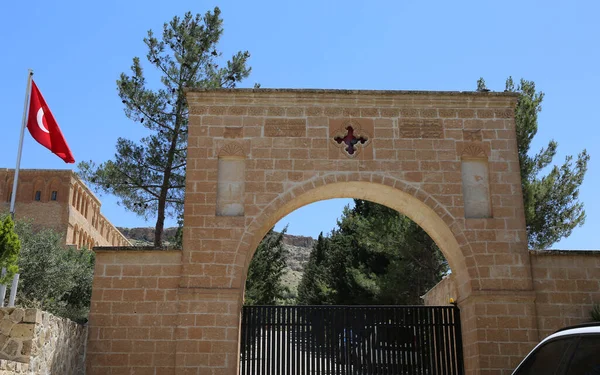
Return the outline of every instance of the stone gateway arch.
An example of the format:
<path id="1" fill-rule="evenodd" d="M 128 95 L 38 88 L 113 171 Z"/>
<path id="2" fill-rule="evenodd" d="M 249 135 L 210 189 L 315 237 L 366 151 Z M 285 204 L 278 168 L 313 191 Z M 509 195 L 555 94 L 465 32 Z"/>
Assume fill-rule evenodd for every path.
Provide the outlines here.
<path id="1" fill-rule="evenodd" d="M 234 375 L 238 373 L 240 315 L 248 266 L 259 241 L 278 220 L 298 208 L 320 200 L 343 197 L 367 199 L 397 210 L 418 223 L 438 245 L 451 265 L 456 288 L 455 298 L 461 310 L 465 365 L 467 374 L 507 374 L 539 339 L 530 255 L 527 246 L 514 118 L 517 95 L 510 93 L 315 90 L 221 89 L 187 92 L 190 109 L 183 251 L 97 248 L 97 260 L 89 328 L 87 359 L 88 374 L 193 374 Z"/>

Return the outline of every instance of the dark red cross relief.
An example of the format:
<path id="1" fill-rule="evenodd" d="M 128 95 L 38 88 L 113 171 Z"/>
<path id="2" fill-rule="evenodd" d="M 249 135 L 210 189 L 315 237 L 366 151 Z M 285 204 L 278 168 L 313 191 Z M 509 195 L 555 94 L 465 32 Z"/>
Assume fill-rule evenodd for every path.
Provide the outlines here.
<path id="1" fill-rule="evenodd" d="M 339 144 L 344 143 L 348 146 L 345 149 L 349 155 L 353 155 L 356 150 L 355 145 L 359 143 L 364 145 L 368 140 L 368 138 L 361 136 L 357 138 L 354 134 L 354 129 L 350 126 L 346 127 L 347 133 L 344 137 L 337 136 L 333 139 Z"/>

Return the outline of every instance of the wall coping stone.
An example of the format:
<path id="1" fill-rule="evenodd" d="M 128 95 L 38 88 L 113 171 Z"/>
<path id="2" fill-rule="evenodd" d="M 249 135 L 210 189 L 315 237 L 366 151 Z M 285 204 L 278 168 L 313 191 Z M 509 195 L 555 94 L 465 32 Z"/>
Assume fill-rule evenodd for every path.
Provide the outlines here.
<path id="1" fill-rule="evenodd" d="M 430 91 L 408 90 L 367 90 L 345 89 L 315 89 L 265 88 L 254 89 L 250 88 L 216 88 L 212 89 L 198 88 L 185 88 L 185 92 L 227 93 L 245 93 L 268 94 L 315 94 L 362 95 L 422 95 L 429 96 L 433 95 L 438 96 L 470 96 L 514 97 L 518 97 L 519 93 L 507 92 L 497 92 L 459 91 Z"/>
<path id="2" fill-rule="evenodd" d="M 149 252 L 153 251 L 172 252 L 180 252 L 183 250 L 178 249 L 168 246 L 159 247 L 149 246 L 99 246 L 92 249 L 95 252 Z"/>
<path id="3" fill-rule="evenodd" d="M 537 256 L 551 256 L 559 255 L 569 256 L 575 255 L 600 256 L 600 250 L 529 250 L 529 254 Z"/>

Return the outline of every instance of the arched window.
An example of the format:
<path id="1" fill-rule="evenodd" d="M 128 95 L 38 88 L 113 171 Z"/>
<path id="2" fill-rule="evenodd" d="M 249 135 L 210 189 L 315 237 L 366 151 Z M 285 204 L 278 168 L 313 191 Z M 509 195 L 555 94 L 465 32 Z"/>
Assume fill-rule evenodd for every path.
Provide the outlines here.
<path id="1" fill-rule="evenodd" d="M 39 178 L 35 180 L 33 187 L 33 195 L 32 200 L 35 201 L 42 201 L 42 193 L 45 187 L 45 183 L 43 179 Z"/>
<path id="2" fill-rule="evenodd" d="M 7 182 L 6 187 L 6 192 L 7 190 L 6 197 L 6 201 L 9 202 L 11 201 L 13 184 L 13 179 L 9 179 Z"/>
<path id="3" fill-rule="evenodd" d="M 60 182 L 55 178 L 50 181 L 50 182 L 48 186 L 48 200 L 51 201 L 58 201 L 58 193 L 60 185 Z"/>
<path id="4" fill-rule="evenodd" d="M 72 205 L 75 209 L 76 208 L 77 198 L 77 190 L 76 185 L 73 185 L 72 188 L 73 195 L 72 196 Z"/>
<path id="5" fill-rule="evenodd" d="M 77 211 L 81 212 L 82 194 L 82 192 L 80 188 L 78 186 L 77 191 L 77 200 L 76 207 Z"/>
<path id="6" fill-rule="evenodd" d="M 73 231 L 72 242 L 72 244 L 77 245 L 78 235 L 78 225 L 76 224 Z"/>

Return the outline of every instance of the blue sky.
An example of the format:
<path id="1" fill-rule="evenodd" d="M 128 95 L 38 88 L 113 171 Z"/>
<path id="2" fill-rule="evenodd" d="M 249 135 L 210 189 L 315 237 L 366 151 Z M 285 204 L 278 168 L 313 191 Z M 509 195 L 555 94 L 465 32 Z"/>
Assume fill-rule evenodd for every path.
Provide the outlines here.
<path id="1" fill-rule="evenodd" d="M 595 229 L 600 227 L 600 203 L 595 197 L 600 181 L 600 155 L 592 145 L 600 143 L 598 112 L 600 77 L 600 24 L 597 20 L 600 9 L 598 1 L 423 1 L 314 1 L 124 1 L 106 0 L 97 2 L 32 0 L 27 2 L 8 1 L 0 3 L 0 38 L 3 52 L 0 61 L 0 104 L 1 111 L 0 166 L 14 169 L 28 67 L 34 69 L 36 81 L 66 137 L 77 160 L 105 161 L 113 156 L 117 137 L 140 139 L 141 127 L 126 118 L 116 91 L 115 81 L 121 72 L 128 71 L 134 56 L 144 57 L 146 53 L 142 40 L 149 28 L 159 32 L 164 22 L 188 10 L 202 13 L 216 6 L 221 7 L 225 30 L 220 47 L 226 57 L 239 50 L 250 50 L 253 73 L 243 86 L 250 87 L 257 81 L 264 87 L 429 90 L 473 90 L 477 79 L 482 75 L 492 90 L 503 90 L 506 76 L 533 80 L 546 95 L 533 148 L 538 149 L 553 137 L 560 143 L 556 162 L 587 147 L 592 157 L 581 193 L 587 212 L 587 223 L 554 247 L 569 249 L 600 248 Z M 308 206 L 295 212 L 283 221 L 290 224 L 289 233 L 315 236 L 332 228 L 346 200 L 336 200 Z M 26 134 L 22 168 L 71 168 L 34 141 Z M 103 213 L 115 224 L 121 226 L 153 226 L 118 206 L 114 197 L 103 196 Z"/>

